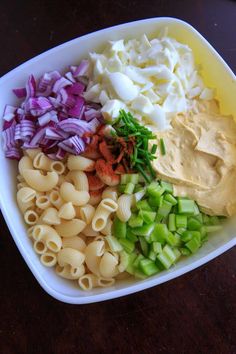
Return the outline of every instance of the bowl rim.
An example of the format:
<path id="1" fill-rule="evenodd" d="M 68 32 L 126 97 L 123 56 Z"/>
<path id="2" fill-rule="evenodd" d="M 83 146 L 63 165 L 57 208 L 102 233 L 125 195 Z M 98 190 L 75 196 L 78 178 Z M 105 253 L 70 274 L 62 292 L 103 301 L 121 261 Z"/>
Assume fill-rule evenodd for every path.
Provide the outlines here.
<path id="1" fill-rule="evenodd" d="M 24 248 L 19 239 L 16 235 L 16 231 L 13 226 L 5 206 L 5 202 L 2 198 L 1 191 L 0 193 L 0 207 L 6 223 L 13 239 L 24 260 L 38 282 L 45 291 L 54 298 L 60 301 L 71 304 L 85 304 L 104 301 L 124 296 L 153 287 L 178 277 L 203 265 L 236 245 L 236 236 L 226 243 L 197 260 L 193 261 L 190 265 L 186 265 L 170 273 L 167 272 L 160 277 L 155 278 L 155 276 L 150 278 L 146 282 L 138 281 L 137 283 L 129 284 L 127 287 L 89 296 L 89 292 L 84 292 L 83 296 L 75 296 L 67 295 L 53 289 L 44 279 L 38 271 L 34 262 L 28 257 Z M 0 79 L 0 84 L 2 84 L 20 70 L 25 68 L 30 63 L 34 63 L 50 54 L 55 53 L 63 48 L 64 49 L 79 40 L 92 37 L 113 30 L 132 27 L 134 25 L 147 23 L 154 24 L 156 21 L 161 22 L 169 21 L 173 23 L 178 23 L 191 31 L 201 39 L 208 48 L 217 58 L 235 81 L 236 77 L 229 66 L 209 42 L 191 25 L 185 21 L 174 17 L 153 17 L 151 18 L 143 19 L 120 24 L 102 29 L 80 36 L 56 46 L 24 62 L 4 75 Z"/>

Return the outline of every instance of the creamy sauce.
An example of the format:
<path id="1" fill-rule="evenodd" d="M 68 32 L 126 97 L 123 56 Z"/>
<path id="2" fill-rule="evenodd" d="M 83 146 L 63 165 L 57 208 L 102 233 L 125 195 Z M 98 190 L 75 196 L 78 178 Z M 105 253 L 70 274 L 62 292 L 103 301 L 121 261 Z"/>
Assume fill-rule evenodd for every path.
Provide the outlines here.
<path id="1" fill-rule="evenodd" d="M 229 216 L 236 213 L 236 125 L 232 117 L 224 117 L 216 114 L 202 113 L 192 115 L 177 115 L 171 122 L 173 129 L 157 133 L 157 139 L 163 137 L 166 147 L 166 155 L 161 155 L 157 149 L 157 159 L 153 161 L 153 167 L 162 179 L 173 182 L 174 188 L 174 192 L 176 196 L 187 196 L 197 201 L 203 211 L 211 215 L 222 215 Z"/>

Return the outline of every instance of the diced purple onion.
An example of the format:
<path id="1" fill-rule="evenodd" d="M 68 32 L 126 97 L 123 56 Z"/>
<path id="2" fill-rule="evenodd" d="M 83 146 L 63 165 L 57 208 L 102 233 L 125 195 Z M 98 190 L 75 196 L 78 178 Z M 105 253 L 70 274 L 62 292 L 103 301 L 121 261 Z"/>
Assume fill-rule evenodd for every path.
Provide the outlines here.
<path id="1" fill-rule="evenodd" d="M 15 94 L 17 98 L 22 98 L 26 97 L 26 88 L 16 88 L 12 90 L 14 94 Z"/>
<path id="2" fill-rule="evenodd" d="M 67 152 L 77 155 L 84 151 L 92 139 L 85 133 L 94 134 L 102 121 L 100 110 L 101 106 L 92 102 L 86 103 L 82 95 L 86 88 L 88 78 L 86 76 L 89 69 L 89 61 L 83 60 L 80 65 L 70 67 L 70 71 L 63 76 L 57 71 L 51 71 L 46 73 L 41 76 L 37 84 L 33 75 L 29 76 L 25 88 L 16 88 L 12 90 L 18 98 L 23 99 L 18 107 L 6 105 L 3 114 L 3 147 L 6 157 L 19 160 L 22 155 L 21 149 L 31 149 L 40 147 L 51 158 L 57 160 L 62 160 L 65 156 Z"/>
<path id="3" fill-rule="evenodd" d="M 54 93 L 58 93 L 61 89 L 70 85 L 72 85 L 71 81 L 70 81 L 67 79 L 63 77 L 62 77 L 55 81 L 55 82 L 53 86 L 52 92 L 53 91 Z"/>
<path id="4" fill-rule="evenodd" d="M 36 91 L 36 83 L 35 79 L 33 75 L 30 75 L 26 84 L 26 99 L 27 99 L 31 97 L 35 97 Z"/>
<path id="5" fill-rule="evenodd" d="M 83 114 L 85 107 L 84 108 L 85 102 L 84 98 L 78 96 L 76 100 L 76 102 L 74 106 L 75 107 L 73 107 L 68 110 L 68 114 L 73 117 L 81 118 Z"/>
<path id="6" fill-rule="evenodd" d="M 76 67 L 72 72 L 74 77 L 76 78 L 80 76 L 86 76 L 87 72 L 88 74 L 89 65 L 89 61 L 87 60 L 82 60 L 79 65 L 79 66 Z"/>

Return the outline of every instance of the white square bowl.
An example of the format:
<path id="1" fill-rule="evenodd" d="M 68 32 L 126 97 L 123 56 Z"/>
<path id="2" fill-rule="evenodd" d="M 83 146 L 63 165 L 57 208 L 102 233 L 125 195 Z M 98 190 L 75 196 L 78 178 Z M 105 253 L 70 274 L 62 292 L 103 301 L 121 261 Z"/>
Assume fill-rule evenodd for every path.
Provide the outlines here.
<path id="1" fill-rule="evenodd" d="M 144 33 L 153 38 L 161 28 L 168 27 L 170 36 L 190 46 L 193 50 L 197 64 L 201 65 L 202 74 L 206 84 L 217 89 L 217 97 L 221 102 L 221 112 L 225 114 L 233 114 L 236 119 L 236 107 L 235 103 L 236 91 L 236 77 L 220 56 L 204 38 L 191 26 L 185 22 L 172 18 L 154 18 L 133 22 L 112 27 L 83 36 L 56 47 L 24 63 L 4 76 L 0 80 L 0 117 L 6 104 L 17 104 L 17 100 L 12 93 L 12 88 L 23 86 L 29 74 L 33 73 L 37 77 L 47 71 L 56 69 L 63 70 L 69 65 L 78 63 L 82 58 L 86 58 L 89 52 L 101 50 L 107 40 L 114 40 L 124 38 L 136 38 Z M 25 261 L 36 278 L 45 291 L 55 298 L 66 303 L 82 304 L 102 301 L 122 296 L 146 289 L 170 280 L 194 269 L 216 257 L 232 247 L 236 244 L 236 218 L 229 220 L 223 232 L 213 235 L 207 243 L 200 249 L 198 253 L 177 263 L 175 267 L 145 280 L 138 280 L 120 281 L 112 287 L 104 289 L 95 289 L 89 293 L 79 290 L 73 282 L 65 280 L 57 276 L 53 269 L 48 269 L 41 264 L 38 255 L 34 252 L 31 242 L 26 233 L 26 228 L 16 204 L 16 185 L 17 163 L 4 158 L 4 153 L 0 147 L 0 167 L 1 171 L 0 178 L 0 204 L 3 215 L 14 240 Z"/>

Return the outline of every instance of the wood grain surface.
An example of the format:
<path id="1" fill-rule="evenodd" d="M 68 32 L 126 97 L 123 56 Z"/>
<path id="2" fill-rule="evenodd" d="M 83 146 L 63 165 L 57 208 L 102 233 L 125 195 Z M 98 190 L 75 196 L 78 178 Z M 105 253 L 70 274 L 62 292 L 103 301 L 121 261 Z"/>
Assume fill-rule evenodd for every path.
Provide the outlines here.
<path id="1" fill-rule="evenodd" d="M 204 266 L 170 282 L 136 294 L 101 303 L 79 306 L 63 304 L 53 299 L 42 290 L 22 259 L 1 216 L 0 259 L 0 354 L 31 353 L 53 354 L 88 353 L 114 354 L 119 353 L 142 354 L 162 353 L 169 354 L 236 354 L 236 248 L 232 249 Z M 168 16 L 177 17 L 187 21 L 203 34 L 223 57 L 232 69 L 236 73 L 236 1 L 217 0 L 116 0 L 46 1 L 0 0 L 0 76 L 21 63 L 46 50 L 66 41 L 86 33 L 113 25 L 139 19 L 160 16 Z"/>

